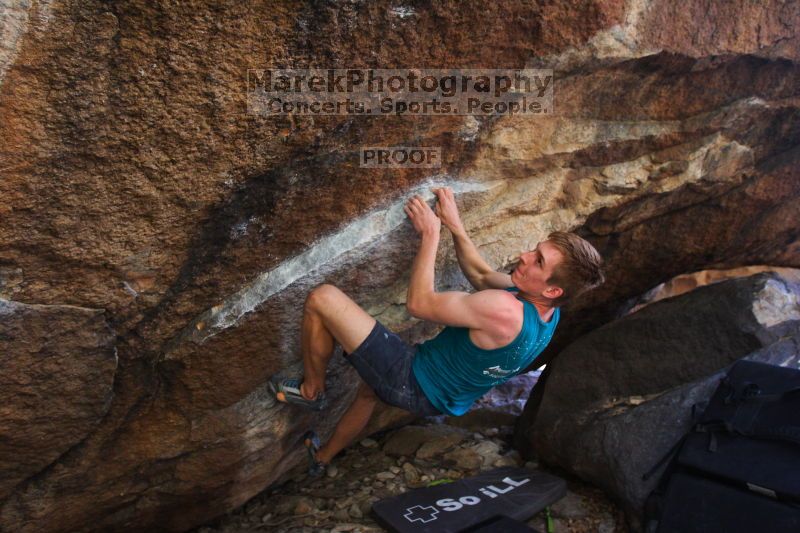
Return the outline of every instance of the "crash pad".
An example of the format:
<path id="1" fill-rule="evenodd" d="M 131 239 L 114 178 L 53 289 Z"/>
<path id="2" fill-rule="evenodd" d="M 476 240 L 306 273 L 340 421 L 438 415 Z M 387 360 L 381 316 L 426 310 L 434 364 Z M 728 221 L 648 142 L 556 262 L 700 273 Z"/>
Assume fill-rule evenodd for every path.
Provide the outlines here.
<path id="1" fill-rule="evenodd" d="M 476 476 L 452 482 L 412 490 L 405 493 L 375 502 L 372 507 L 377 522 L 390 531 L 401 533 L 442 533 L 463 531 L 502 515 L 518 521 L 524 521 L 566 495 L 567 486 L 563 479 L 539 471 L 513 467 L 504 467 L 482 473 Z"/>

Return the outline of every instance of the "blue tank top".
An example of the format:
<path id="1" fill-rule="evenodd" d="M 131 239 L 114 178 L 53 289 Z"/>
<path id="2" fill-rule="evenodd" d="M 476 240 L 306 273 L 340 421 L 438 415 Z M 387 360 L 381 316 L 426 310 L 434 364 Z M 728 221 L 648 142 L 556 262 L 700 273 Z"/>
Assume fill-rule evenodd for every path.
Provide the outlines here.
<path id="1" fill-rule="evenodd" d="M 422 390 L 434 406 L 442 412 L 454 416 L 465 414 L 473 402 L 491 389 L 523 371 L 547 346 L 554 332 L 560 317 L 560 311 L 557 307 L 548 323 L 542 321 L 534 305 L 521 299 L 524 309 L 523 325 L 519 334 L 510 344 L 500 348 L 488 350 L 477 347 L 469 337 L 469 328 L 447 326 L 436 337 L 419 345 L 413 363 L 413 372 Z M 518 292 L 517 288 L 508 288 L 512 292 Z"/>

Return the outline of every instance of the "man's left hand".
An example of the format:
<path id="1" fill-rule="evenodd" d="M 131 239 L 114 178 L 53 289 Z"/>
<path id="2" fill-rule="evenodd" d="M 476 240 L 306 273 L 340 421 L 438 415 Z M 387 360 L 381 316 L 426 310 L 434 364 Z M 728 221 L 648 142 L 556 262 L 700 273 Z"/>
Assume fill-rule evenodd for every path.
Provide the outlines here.
<path id="1" fill-rule="evenodd" d="M 424 235 L 429 234 L 438 235 L 441 227 L 441 221 L 421 196 L 417 195 L 409 199 L 404 208 L 404 210 L 410 219 L 415 229 L 419 234 Z"/>

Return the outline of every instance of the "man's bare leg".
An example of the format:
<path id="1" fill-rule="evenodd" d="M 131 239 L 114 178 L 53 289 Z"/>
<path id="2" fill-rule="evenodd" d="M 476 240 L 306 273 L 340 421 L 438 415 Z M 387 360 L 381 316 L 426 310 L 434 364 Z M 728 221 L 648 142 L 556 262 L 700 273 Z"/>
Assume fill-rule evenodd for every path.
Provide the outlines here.
<path id="1" fill-rule="evenodd" d="M 341 344 L 344 350 L 349 353 L 355 350 L 367 337 L 373 328 L 376 321 L 342 291 L 331 285 L 321 285 L 310 292 L 305 304 L 301 332 L 301 345 L 303 356 L 304 374 L 301 392 L 305 398 L 311 400 L 324 390 L 327 365 L 334 350 L 334 342 Z M 284 401 L 279 392 L 278 400 Z"/>
<path id="2" fill-rule="evenodd" d="M 351 443 L 367 424 L 378 400 L 373 390 L 362 381 L 355 399 L 338 423 L 329 441 L 316 452 L 316 459 L 326 464 L 330 462 L 334 456 Z"/>
<path id="3" fill-rule="evenodd" d="M 374 327 L 376 321 L 351 299 L 340 290 L 332 285 L 322 285 L 311 291 L 305 303 L 301 335 L 304 371 L 301 393 L 306 399 L 313 400 L 320 392 L 324 391 L 326 369 L 334 350 L 334 343 L 338 342 L 346 352 L 351 353 L 362 344 Z M 374 392 L 366 383 L 361 382 L 355 399 L 338 423 L 329 441 L 316 452 L 317 460 L 327 464 L 334 456 L 351 442 L 366 425 L 378 400 Z M 283 401 L 282 393 L 278 393 L 278 399 Z"/>
<path id="4" fill-rule="evenodd" d="M 301 393 L 306 399 L 313 400 L 317 394 L 323 391 L 326 371 L 329 360 L 333 353 L 335 339 L 325 326 L 323 320 L 322 309 L 318 309 L 319 305 L 315 298 L 315 292 L 313 291 L 307 298 L 304 308 L 301 330 L 301 347 L 304 370 L 304 377 L 300 389 Z"/>

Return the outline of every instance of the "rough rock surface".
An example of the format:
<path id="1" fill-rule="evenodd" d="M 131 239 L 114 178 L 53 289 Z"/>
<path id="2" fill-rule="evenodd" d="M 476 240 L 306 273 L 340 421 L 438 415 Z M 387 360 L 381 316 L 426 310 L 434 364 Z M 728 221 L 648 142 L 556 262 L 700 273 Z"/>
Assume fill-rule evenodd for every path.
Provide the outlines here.
<path id="1" fill-rule="evenodd" d="M 290 444 L 311 424 L 325 434 L 352 397 L 355 373 L 337 360 L 330 377 L 331 412 L 316 416 L 285 407 L 271 408 L 264 384 L 276 372 L 297 372 L 299 316 L 307 289 L 325 280 L 337 284 L 382 321 L 416 342 L 434 331 L 409 319 L 403 307 L 409 266 L 416 244 L 411 228 L 395 215 L 403 197 L 432 181 L 456 187 L 468 227 L 486 258 L 498 268 L 553 229 L 577 229 L 593 241 L 609 261 L 609 283 L 566 312 L 555 347 L 610 319 L 621 304 L 679 273 L 762 263 L 800 267 L 797 221 L 800 217 L 798 13 L 797 2 L 610 0 L 547 2 L 444 2 L 425 8 L 378 2 L 181 3 L 11 0 L 0 4 L 0 297 L 31 304 L 105 309 L 116 336 L 119 359 L 110 409 L 90 434 L 0 501 L 0 528 L 15 531 L 77 531 L 82 529 L 183 530 L 239 505 L 281 477 L 303 457 Z M 555 115 L 537 121 L 514 117 L 259 117 L 246 114 L 243 90 L 247 68 L 306 67 L 498 67 L 549 66 L 556 69 Z M 420 169 L 360 169 L 356 157 L 360 146 L 407 144 L 442 147 L 444 166 L 439 176 Z M 463 288 L 446 236 L 438 264 L 440 289 Z M 399 412 L 383 410 L 370 423 L 373 430 L 402 420 Z"/>
<path id="2" fill-rule="evenodd" d="M 19 482 L 37 475 L 47 475 L 43 471 L 63 454 L 89 436 L 107 413 L 113 397 L 112 387 L 117 363 L 116 351 L 113 345 L 114 336 L 104 318 L 102 311 L 68 306 L 27 305 L 0 299 L 0 437 L 0 499 L 7 498 Z"/>
<path id="3" fill-rule="evenodd" d="M 800 352 L 790 350 L 800 336 L 800 283 L 792 283 L 775 273 L 762 273 L 748 277 L 730 280 L 699 288 L 691 292 L 654 303 L 630 315 L 601 327 L 570 344 L 550 366 L 551 375 L 545 387 L 544 397 L 533 422 L 527 408 L 517 427 L 540 459 L 560 466 L 607 491 L 622 503 L 634 523 L 642 511 L 645 499 L 658 480 L 658 474 L 645 483 L 641 477 L 655 465 L 689 427 L 692 405 L 708 399 L 724 369 L 737 360 L 745 357 L 780 365 L 800 366 Z"/>

